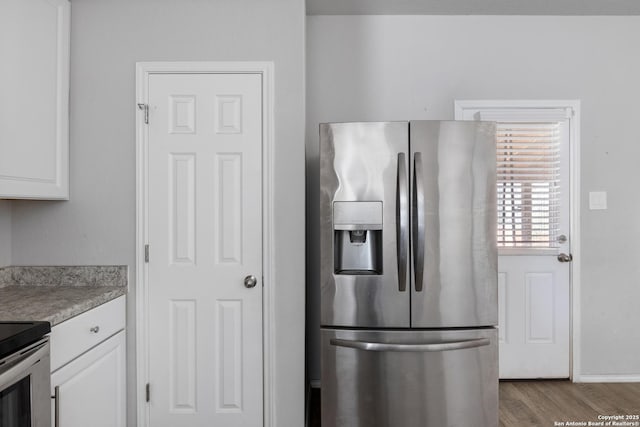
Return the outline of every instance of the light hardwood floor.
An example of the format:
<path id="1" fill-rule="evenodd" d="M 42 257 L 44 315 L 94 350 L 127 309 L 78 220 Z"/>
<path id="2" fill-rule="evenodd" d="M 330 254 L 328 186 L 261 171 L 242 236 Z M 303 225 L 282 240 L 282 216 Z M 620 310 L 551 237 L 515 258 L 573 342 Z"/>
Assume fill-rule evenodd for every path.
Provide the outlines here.
<path id="1" fill-rule="evenodd" d="M 554 426 L 554 422 L 580 421 L 585 422 L 599 422 L 598 415 L 640 415 L 640 383 L 583 383 L 579 384 L 566 381 L 502 381 L 500 385 L 500 427 L 531 426 L 541 427 Z M 639 420 L 630 420 L 634 422 Z"/>
<path id="2" fill-rule="evenodd" d="M 579 421 L 590 422 L 598 422 L 598 415 L 640 415 L 640 383 L 618 383 L 578 384 L 567 381 L 501 381 L 499 390 L 500 412 L 500 427 L 553 427 L 555 422 Z M 313 389 L 310 398 L 309 427 L 320 427 L 320 389 Z"/>

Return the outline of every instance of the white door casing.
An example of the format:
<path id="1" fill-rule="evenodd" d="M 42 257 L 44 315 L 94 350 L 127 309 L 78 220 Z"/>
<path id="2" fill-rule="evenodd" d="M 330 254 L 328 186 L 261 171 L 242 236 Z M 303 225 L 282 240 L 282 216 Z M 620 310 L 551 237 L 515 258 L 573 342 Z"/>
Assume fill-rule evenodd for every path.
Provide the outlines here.
<path id="1" fill-rule="evenodd" d="M 265 327 L 264 347 L 268 347 L 269 292 L 265 292 L 263 313 L 263 287 L 269 280 L 268 238 L 262 238 L 271 227 L 263 215 L 263 192 L 270 184 L 263 181 L 265 165 L 269 167 L 263 156 L 265 133 L 265 74 L 269 66 L 253 72 L 243 70 L 233 73 L 239 64 L 199 63 L 200 68 L 188 63 L 138 64 L 139 76 L 145 77 L 145 100 L 149 107 L 149 125 L 138 129 L 143 138 L 138 167 L 147 171 L 146 176 L 139 176 L 139 188 L 143 193 L 138 237 L 149 246 L 149 264 L 143 264 L 142 300 L 138 305 L 138 363 L 139 393 L 148 381 L 151 398 L 148 406 L 139 398 L 139 425 L 164 426 L 239 425 L 268 425 L 269 416 L 268 375 L 270 368 L 268 357 L 263 359 L 263 322 Z M 253 289 L 245 287 L 244 278 L 253 275 L 258 283 Z M 144 67 L 160 69 L 157 73 L 141 71 Z M 219 71 L 228 65 L 228 73 Z"/>
<path id="2" fill-rule="evenodd" d="M 503 248 L 499 250 L 499 312 L 500 378 L 558 378 L 575 377 L 578 370 L 579 355 L 576 348 L 579 310 L 576 299 L 579 281 L 575 273 L 579 259 L 578 250 L 578 213 L 579 208 L 577 162 L 579 101 L 456 101 L 456 119 L 475 120 L 490 120 L 502 122 L 559 122 L 561 135 L 560 162 L 560 178 L 561 182 L 559 232 L 568 239 L 556 249 L 521 249 Z M 573 253 L 575 263 L 559 263 L 557 257 L 559 253 Z M 573 349 L 570 343 L 573 332 Z"/>

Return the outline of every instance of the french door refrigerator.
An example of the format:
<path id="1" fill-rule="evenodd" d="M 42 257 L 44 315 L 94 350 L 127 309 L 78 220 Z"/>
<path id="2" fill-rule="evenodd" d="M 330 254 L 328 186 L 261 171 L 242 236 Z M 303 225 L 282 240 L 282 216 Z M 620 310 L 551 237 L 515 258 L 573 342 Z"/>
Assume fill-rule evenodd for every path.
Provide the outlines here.
<path id="1" fill-rule="evenodd" d="M 433 427 L 456 426 L 496 427 L 498 423 L 497 270 L 496 230 L 496 183 L 495 124 L 487 122 L 413 121 L 369 123 L 333 123 L 320 125 L 321 245 L 321 414 L 323 427 Z"/>

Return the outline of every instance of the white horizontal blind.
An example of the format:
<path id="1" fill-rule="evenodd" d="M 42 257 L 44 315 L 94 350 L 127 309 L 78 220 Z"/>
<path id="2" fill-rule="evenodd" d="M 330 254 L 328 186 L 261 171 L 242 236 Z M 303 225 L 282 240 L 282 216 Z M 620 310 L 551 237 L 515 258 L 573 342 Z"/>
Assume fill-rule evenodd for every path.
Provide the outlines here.
<path id="1" fill-rule="evenodd" d="M 506 248 L 558 248 L 559 220 L 560 172 L 560 126 L 558 122 L 538 123 L 509 123 L 499 122 L 497 128 L 497 168 L 498 246 Z"/>

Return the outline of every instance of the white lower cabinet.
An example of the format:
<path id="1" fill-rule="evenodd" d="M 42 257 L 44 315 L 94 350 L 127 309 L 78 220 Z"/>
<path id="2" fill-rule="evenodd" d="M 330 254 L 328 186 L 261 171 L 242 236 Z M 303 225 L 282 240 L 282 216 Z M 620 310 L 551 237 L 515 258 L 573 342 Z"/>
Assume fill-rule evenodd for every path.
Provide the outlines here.
<path id="1" fill-rule="evenodd" d="M 97 344 L 92 342 L 89 348 L 80 348 L 81 353 L 66 357 L 72 359 L 58 367 L 52 362 L 51 388 L 52 404 L 52 427 L 126 427 L 126 336 L 124 328 L 124 296 L 54 327 L 51 334 L 52 350 L 52 361 L 61 358 L 55 355 L 68 352 L 69 346 L 60 346 L 74 338 L 75 343 L 91 338 L 95 339 L 95 335 L 112 325 L 100 324 L 99 320 L 108 312 L 114 315 L 109 321 L 122 316 L 122 329 Z M 79 329 L 90 331 L 96 331 L 85 337 L 77 333 L 70 337 L 70 333 Z"/>
<path id="2" fill-rule="evenodd" d="M 126 422 L 125 405 L 125 332 L 122 331 L 53 373 L 51 378 L 54 400 L 53 418 L 55 427 L 124 427 Z"/>

